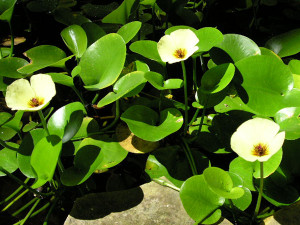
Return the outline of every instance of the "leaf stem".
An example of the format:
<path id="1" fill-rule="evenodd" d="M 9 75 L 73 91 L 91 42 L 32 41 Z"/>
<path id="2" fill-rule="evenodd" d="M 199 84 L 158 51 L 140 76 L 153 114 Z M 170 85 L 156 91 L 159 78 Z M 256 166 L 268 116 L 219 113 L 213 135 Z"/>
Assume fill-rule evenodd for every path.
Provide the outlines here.
<path id="1" fill-rule="evenodd" d="M 1 145 L 5 148 L 7 148 L 11 150 L 17 151 L 18 149 L 19 148 L 12 147 L 7 144 L 1 139 L 0 140 L 0 145 Z"/>
<path id="2" fill-rule="evenodd" d="M 87 104 L 86 103 L 81 94 L 74 85 L 72 88 L 73 90 L 79 98 L 84 107 L 86 107 Z"/>
<path id="3" fill-rule="evenodd" d="M 196 67 L 196 58 L 192 58 L 193 62 L 193 79 L 194 89 L 195 93 L 197 90 L 197 85 L 198 87 L 197 82 L 197 77 L 196 70 L 197 72 Z"/>
<path id="4" fill-rule="evenodd" d="M 263 162 L 260 162 L 260 182 L 259 193 L 256 206 L 253 218 L 254 220 L 257 217 L 259 210 L 262 198 L 263 186 Z"/>
<path id="5" fill-rule="evenodd" d="M 193 175 L 197 175 L 198 174 L 196 166 L 193 155 L 192 154 L 188 144 L 184 138 L 185 137 L 181 137 L 182 142 L 183 144 L 183 148 L 189 162 Z"/>
<path id="6" fill-rule="evenodd" d="M 100 130 L 100 132 L 106 131 L 113 127 L 118 121 L 120 117 L 120 107 L 119 100 L 117 100 L 116 103 L 116 109 L 115 118 L 113 122 L 106 127 Z"/>
<path id="7" fill-rule="evenodd" d="M 53 202 L 47 214 L 44 222 L 43 225 L 47 225 L 48 223 L 48 219 L 49 221 L 50 216 L 52 213 L 59 199 L 59 197 L 60 195 L 56 197 Z"/>
<path id="8" fill-rule="evenodd" d="M 0 206 L 1 205 L 7 202 L 11 199 L 22 190 L 23 186 L 21 184 L 14 192 L 2 201 L 0 202 Z M 26 184 L 30 179 L 31 178 L 25 178 L 27 179 L 23 182 Z"/>
<path id="9" fill-rule="evenodd" d="M 11 21 L 8 22 L 11 35 L 11 46 L 10 53 L 9 57 L 12 57 L 14 49 L 14 39 L 13 32 L 12 28 Z"/>
<path id="10" fill-rule="evenodd" d="M 31 205 L 36 201 L 38 200 L 38 198 L 34 198 L 31 200 L 26 204 L 18 210 L 11 215 L 15 217 L 16 216 L 27 208 Z"/>
<path id="11" fill-rule="evenodd" d="M 192 119 L 189 123 L 188 125 L 192 125 L 192 124 L 196 119 L 200 111 L 200 110 L 198 107 Z"/>
<path id="12" fill-rule="evenodd" d="M 38 204 L 41 200 L 42 199 L 38 199 L 32 207 L 25 217 L 22 221 L 20 225 L 23 225 L 27 220 L 30 216 Z"/>
<path id="13" fill-rule="evenodd" d="M 49 131 L 47 127 L 46 121 L 43 114 L 41 110 L 38 110 L 38 113 L 42 123 L 44 129 L 47 133 L 48 136 L 50 136 L 50 135 Z"/>
<path id="14" fill-rule="evenodd" d="M 7 210 L 11 206 L 24 195 L 30 190 L 27 189 L 20 194 L 14 199 L 4 208 L 3 208 L 1 212 L 3 212 Z"/>
<path id="15" fill-rule="evenodd" d="M 181 61 L 182 70 L 183 74 L 184 84 L 184 92 L 185 108 L 184 125 L 184 137 L 187 133 L 188 125 L 188 101 L 187 84 L 186 70 L 185 66 L 184 61 Z"/>

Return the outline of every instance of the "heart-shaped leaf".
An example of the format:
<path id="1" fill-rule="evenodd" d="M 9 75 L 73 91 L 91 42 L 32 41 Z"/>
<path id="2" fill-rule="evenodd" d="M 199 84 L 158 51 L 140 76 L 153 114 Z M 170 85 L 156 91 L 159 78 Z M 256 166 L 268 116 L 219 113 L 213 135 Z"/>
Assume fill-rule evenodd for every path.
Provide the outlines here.
<path id="1" fill-rule="evenodd" d="M 174 108 L 169 108 L 161 111 L 160 122 L 159 126 L 157 123 L 159 118 L 156 112 L 149 108 L 141 105 L 136 105 L 129 108 L 121 115 L 121 119 L 126 122 L 131 132 L 142 139 L 149 141 L 158 141 L 180 129 L 183 123 L 183 118 L 181 112 Z"/>

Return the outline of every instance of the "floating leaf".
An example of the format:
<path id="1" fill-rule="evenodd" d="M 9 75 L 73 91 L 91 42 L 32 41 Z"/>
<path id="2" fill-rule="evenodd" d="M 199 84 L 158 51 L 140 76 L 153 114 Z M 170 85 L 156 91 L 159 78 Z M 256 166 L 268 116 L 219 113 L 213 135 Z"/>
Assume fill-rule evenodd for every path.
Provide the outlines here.
<path id="1" fill-rule="evenodd" d="M 16 155 L 16 151 L 12 150 L 8 148 L 4 148 L 0 150 L 0 176 L 5 176 L 6 174 L 2 172 L 1 171 L 1 167 L 10 173 L 13 173 L 18 167 Z M 17 148 L 19 147 L 19 145 L 14 143 L 6 142 L 6 144 L 12 147 Z"/>
<path id="2" fill-rule="evenodd" d="M 86 86 L 84 87 L 90 90 L 98 90 L 102 89 L 111 85 L 116 81 L 120 74 L 123 68 L 126 56 L 126 46 L 124 41 L 122 37 L 117 34 L 113 33 L 106 35 L 101 38 L 89 47 L 83 55 L 79 64 L 81 68 L 80 76 Z"/>
<path id="3" fill-rule="evenodd" d="M 126 110 L 121 116 L 121 119 L 126 122 L 128 126 L 132 133 L 133 133 L 140 138 L 149 141 L 158 141 L 180 129 L 183 123 L 183 118 L 181 114 L 177 109 L 173 108 L 169 108 L 162 111 L 161 110 L 160 123 L 158 126 L 157 123 L 159 118 L 156 112 L 149 108 L 141 105 L 135 105 Z"/>
<path id="4" fill-rule="evenodd" d="M 87 47 L 87 36 L 84 30 L 81 26 L 77 25 L 71 25 L 63 30 L 61 33 L 63 40 L 72 53 L 78 58 L 81 58 Z"/>
<path id="5" fill-rule="evenodd" d="M 121 27 L 117 32 L 117 34 L 121 35 L 125 42 L 126 43 L 127 43 L 137 34 L 141 27 L 142 23 L 138 21 L 133 21 Z"/>

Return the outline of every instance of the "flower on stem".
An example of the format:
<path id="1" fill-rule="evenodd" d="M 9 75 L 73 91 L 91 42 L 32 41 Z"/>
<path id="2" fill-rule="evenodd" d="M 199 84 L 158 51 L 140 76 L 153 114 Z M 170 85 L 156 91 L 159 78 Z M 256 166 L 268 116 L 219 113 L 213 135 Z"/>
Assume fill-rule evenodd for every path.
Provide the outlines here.
<path id="1" fill-rule="evenodd" d="M 252 162 L 257 160 L 261 162 L 267 161 L 270 157 L 276 153 L 282 147 L 285 137 L 285 131 L 278 133 L 280 129 L 279 125 L 272 121 L 272 120 L 260 118 L 255 118 L 247 121 L 238 127 L 237 131 L 232 135 L 231 140 L 231 146 L 232 150 L 236 152 L 239 156 L 248 161 Z"/>
<path id="2" fill-rule="evenodd" d="M 170 64 L 178 62 L 185 60 L 198 50 L 198 46 L 195 45 L 200 41 L 197 37 L 194 32 L 189 29 L 179 29 L 170 33 L 170 35 L 166 35 L 162 37 L 159 41 L 157 45 L 158 51 L 162 61 L 167 62 Z"/>
<path id="3" fill-rule="evenodd" d="M 50 75 L 43 74 L 37 74 L 30 77 L 30 82 L 25 79 L 19 79 L 10 84 L 7 88 L 6 93 L 5 99 L 7 106 L 13 110 L 35 111 L 40 110 L 46 107 L 49 103 L 51 99 L 55 96 L 56 92 L 55 85 Z"/>

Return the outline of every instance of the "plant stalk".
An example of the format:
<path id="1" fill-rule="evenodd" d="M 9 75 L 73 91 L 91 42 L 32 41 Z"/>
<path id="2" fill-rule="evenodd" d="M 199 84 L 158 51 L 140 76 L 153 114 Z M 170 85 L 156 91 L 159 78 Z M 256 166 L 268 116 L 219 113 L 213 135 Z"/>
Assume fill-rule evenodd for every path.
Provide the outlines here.
<path id="1" fill-rule="evenodd" d="M 50 136 L 50 135 L 49 131 L 47 127 L 46 121 L 43 114 L 41 110 L 38 110 L 38 113 L 42 123 L 44 129 L 47 133 L 48 136 Z"/>
<path id="2" fill-rule="evenodd" d="M 260 182 L 259 193 L 256 206 L 253 218 L 254 220 L 257 217 L 259 210 L 262 198 L 263 186 L 263 162 L 260 162 Z"/>
<path id="3" fill-rule="evenodd" d="M 187 83 L 186 70 L 185 66 L 184 61 L 181 61 L 182 70 L 183 74 L 184 84 L 184 92 L 185 108 L 184 125 L 184 137 L 187 133 L 188 125 L 188 100 Z"/>

